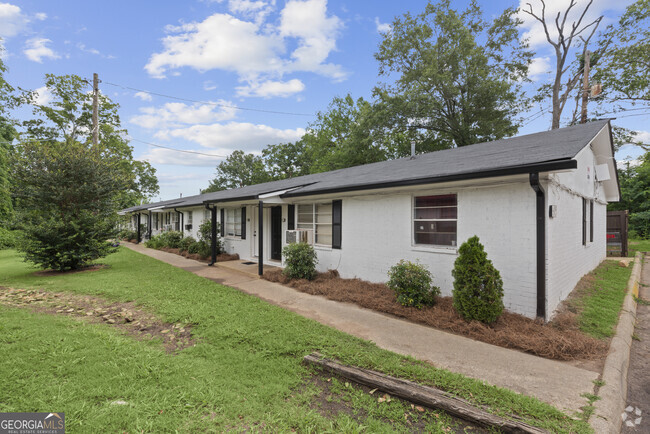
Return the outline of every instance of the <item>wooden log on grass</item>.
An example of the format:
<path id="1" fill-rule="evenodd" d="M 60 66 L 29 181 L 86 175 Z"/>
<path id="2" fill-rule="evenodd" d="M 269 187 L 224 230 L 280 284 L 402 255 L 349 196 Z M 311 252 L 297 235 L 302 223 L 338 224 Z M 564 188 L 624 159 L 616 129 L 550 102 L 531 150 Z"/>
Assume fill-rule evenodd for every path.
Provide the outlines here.
<path id="1" fill-rule="evenodd" d="M 472 405 L 464 400 L 432 387 L 421 385 L 410 381 L 389 376 L 375 371 L 344 365 L 325 357 L 318 353 L 313 353 L 304 357 L 305 362 L 319 367 L 324 370 L 368 387 L 380 390 L 413 403 L 435 409 L 442 410 L 451 415 L 485 427 L 494 427 L 509 433 L 527 433 L 540 434 L 549 432 L 519 421 L 511 420 L 494 415 Z"/>

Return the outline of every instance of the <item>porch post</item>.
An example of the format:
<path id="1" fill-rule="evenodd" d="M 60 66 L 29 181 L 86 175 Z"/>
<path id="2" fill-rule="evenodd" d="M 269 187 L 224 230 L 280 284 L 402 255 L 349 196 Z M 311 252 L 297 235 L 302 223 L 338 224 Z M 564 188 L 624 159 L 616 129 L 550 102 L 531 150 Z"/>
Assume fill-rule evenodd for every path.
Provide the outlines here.
<path id="1" fill-rule="evenodd" d="M 151 211 L 149 211 L 148 218 L 148 238 L 151 239 L 152 235 L 152 215 Z"/>
<path id="2" fill-rule="evenodd" d="M 259 200 L 258 219 L 258 275 L 263 275 L 263 244 L 264 246 L 263 239 L 263 201 Z"/>
<path id="3" fill-rule="evenodd" d="M 213 266 L 217 261 L 217 208 L 216 204 L 210 208 L 211 214 L 211 261 L 208 265 Z"/>
<path id="4" fill-rule="evenodd" d="M 141 239 L 141 227 L 140 229 L 141 221 L 141 215 L 139 212 L 137 215 L 137 243 L 140 243 Z"/>

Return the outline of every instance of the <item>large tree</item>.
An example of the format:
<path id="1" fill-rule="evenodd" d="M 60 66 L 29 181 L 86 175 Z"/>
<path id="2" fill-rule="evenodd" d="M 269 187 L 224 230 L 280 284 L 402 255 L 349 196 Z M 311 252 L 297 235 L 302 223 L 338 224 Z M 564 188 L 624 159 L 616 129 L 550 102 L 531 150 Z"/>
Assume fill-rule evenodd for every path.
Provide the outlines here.
<path id="1" fill-rule="evenodd" d="M 646 108 L 650 108 L 650 0 L 638 0 L 629 6 L 620 18 L 616 26 L 609 26 L 606 32 L 602 34 L 599 43 L 599 47 L 605 47 L 595 69 L 594 80 L 602 83 L 603 91 L 603 97 L 598 100 L 602 103 L 612 103 L 617 105 L 640 104 Z"/>
<path id="2" fill-rule="evenodd" d="M 12 99 L 12 92 L 15 90 L 4 80 L 4 75 L 6 68 L 0 57 L 0 226 L 5 226 L 10 219 L 13 213 L 12 201 L 10 191 L 9 166 L 9 161 L 12 150 L 12 142 L 16 134 L 14 123 L 10 117 L 7 108 L 13 104 Z"/>
<path id="3" fill-rule="evenodd" d="M 301 140 L 304 144 L 305 153 L 309 160 L 310 172 L 314 173 L 327 171 L 385 160 L 387 156 L 384 148 L 374 140 L 376 131 L 380 126 L 376 125 L 372 116 L 374 111 L 373 106 L 362 98 L 355 100 L 348 94 L 345 98 L 335 97 L 330 104 L 325 112 L 318 112 L 316 121 L 309 125 L 307 132 Z"/>
<path id="4" fill-rule="evenodd" d="M 498 139 L 516 134 L 518 127 L 517 115 L 527 107 L 527 101 L 521 89 L 522 82 L 526 80 L 528 67 L 533 56 L 526 43 L 521 41 L 518 34 L 519 21 L 515 10 L 509 8 L 493 20 L 488 21 L 474 0 L 464 12 L 452 9 L 448 0 L 433 4 L 429 3 L 421 15 L 413 16 L 408 13 L 394 20 L 391 31 L 386 33 L 375 56 L 379 63 L 379 74 L 386 78 L 396 77 L 396 82 L 383 84 L 375 88 L 374 93 L 383 111 L 384 127 L 418 142 L 427 150 L 442 149 Z"/>
<path id="5" fill-rule="evenodd" d="M 264 160 L 259 156 L 239 150 L 235 150 L 226 159 L 218 164 L 215 178 L 211 180 L 209 186 L 201 192 L 205 193 L 235 188 L 266 182 L 271 180 L 271 176 L 266 171 Z"/>
<path id="6" fill-rule="evenodd" d="M 122 159 L 101 144 L 95 147 L 88 147 L 79 141 L 61 142 L 56 141 L 44 142 L 29 140 L 17 143 L 12 164 L 12 175 L 14 179 L 14 193 L 20 206 L 16 210 L 18 227 L 24 232 L 18 247 L 26 259 L 41 267 L 63 271 L 81 268 L 91 261 L 104 256 L 113 251 L 108 239 L 115 236 L 118 204 L 124 183 L 122 178 L 116 175 L 121 169 Z"/>
<path id="7" fill-rule="evenodd" d="M 51 96 L 51 100 L 46 104 L 39 104 L 39 95 L 33 92 L 25 95 L 24 102 L 32 106 L 35 117 L 22 122 L 23 130 L 20 136 L 25 140 L 37 140 L 43 143 L 80 143 L 87 147 L 92 145 L 92 95 L 90 83 L 76 75 L 57 76 L 52 74 L 47 74 L 45 83 L 47 91 Z M 114 176 L 120 176 L 125 186 L 119 198 L 119 208 L 125 208 L 149 199 L 158 192 L 159 188 L 154 168 L 147 161 L 138 161 L 133 158 L 133 149 L 126 138 L 126 131 L 122 129 L 118 112 L 119 105 L 113 102 L 106 96 L 100 93 L 98 100 L 99 139 L 105 155 L 118 158 L 120 164 Z"/>

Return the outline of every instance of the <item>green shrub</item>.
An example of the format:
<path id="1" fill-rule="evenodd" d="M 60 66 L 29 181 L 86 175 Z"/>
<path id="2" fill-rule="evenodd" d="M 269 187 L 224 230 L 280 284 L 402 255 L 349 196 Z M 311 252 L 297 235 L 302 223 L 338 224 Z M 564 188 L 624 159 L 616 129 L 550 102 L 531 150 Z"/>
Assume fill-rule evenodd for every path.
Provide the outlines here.
<path id="1" fill-rule="evenodd" d="M 189 245 L 187 251 L 191 254 L 198 254 L 199 252 L 200 246 L 200 242 L 196 242 L 195 240 L 195 242 Z"/>
<path id="2" fill-rule="evenodd" d="M 634 236 L 635 235 L 643 239 L 650 239 L 650 211 L 643 211 L 629 215 L 629 231 L 630 233 L 634 232 Z M 628 238 L 633 238 L 629 233 Z"/>
<path id="3" fill-rule="evenodd" d="M 128 240 L 137 239 L 137 232 L 132 230 L 126 229 L 123 230 L 118 233 L 118 238 L 125 240 Z"/>
<path id="4" fill-rule="evenodd" d="M 164 248 L 180 248 L 181 242 L 183 238 L 181 232 L 177 231 L 168 231 L 160 234 L 156 236 L 152 236 L 151 239 L 145 242 L 145 246 L 149 248 L 159 249 Z"/>
<path id="5" fill-rule="evenodd" d="M 199 254 L 199 256 L 203 258 L 207 258 L 211 256 L 211 245 L 208 243 L 204 241 L 200 241 L 198 242 L 197 243 L 197 254 Z M 217 251 L 217 254 L 219 254 L 219 251 Z"/>
<path id="6" fill-rule="evenodd" d="M 184 251 L 189 251 L 189 246 L 195 243 L 196 243 L 196 241 L 193 237 L 189 236 L 184 238 L 179 242 L 179 248 L 181 252 Z"/>
<path id="7" fill-rule="evenodd" d="M 487 254 L 478 237 L 473 236 L 460 246 L 459 251 L 452 274 L 454 278 L 453 306 L 465 320 L 478 320 L 485 323 L 491 323 L 497 320 L 503 311 L 503 283 L 499 272 L 487 258 Z"/>
<path id="8" fill-rule="evenodd" d="M 394 265 L 388 272 L 389 279 L 387 286 L 395 292 L 399 303 L 404 306 L 410 306 L 418 308 L 435 304 L 435 297 L 440 295 L 440 289 L 432 284 L 433 276 L 422 264 L 401 260 L 398 264 Z"/>
<path id="9" fill-rule="evenodd" d="M 0 250 L 7 249 L 11 249 L 16 247 L 18 242 L 18 237 L 19 231 L 13 231 L 0 227 Z"/>
<path id="10" fill-rule="evenodd" d="M 318 261 L 316 254 L 312 246 L 306 243 L 296 243 L 287 245 L 283 250 L 282 253 L 285 259 L 285 267 L 282 273 L 291 278 L 312 280 L 316 275 L 316 271 L 315 267 Z"/>
<path id="11" fill-rule="evenodd" d="M 211 247 L 212 235 L 211 220 L 206 220 L 199 226 L 198 235 L 198 241 L 206 243 Z M 217 250 L 217 254 L 223 253 L 223 242 L 220 236 L 220 226 L 217 222 L 217 228 L 216 226 L 217 233 L 216 244 Z M 211 250 L 204 256 L 211 256 Z"/>

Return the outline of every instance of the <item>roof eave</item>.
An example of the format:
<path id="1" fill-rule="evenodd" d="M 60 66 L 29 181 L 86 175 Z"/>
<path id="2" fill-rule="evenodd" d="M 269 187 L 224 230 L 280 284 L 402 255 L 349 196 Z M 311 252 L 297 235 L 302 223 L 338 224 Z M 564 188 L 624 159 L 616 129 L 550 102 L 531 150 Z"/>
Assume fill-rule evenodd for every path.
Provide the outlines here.
<path id="1" fill-rule="evenodd" d="M 280 197 L 296 197 L 357 191 L 430 184 L 466 180 L 497 177 L 537 172 L 548 172 L 562 170 L 577 169 L 577 161 L 572 159 L 566 159 L 530 165 L 502 168 L 483 171 L 433 177 L 422 178 L 381 183 L 360 185 L 308 191 L 304 192 L 298 191 L 288 193 Z"/>

